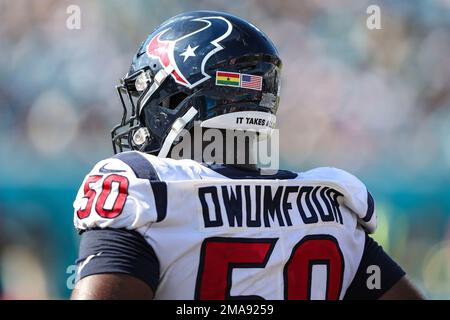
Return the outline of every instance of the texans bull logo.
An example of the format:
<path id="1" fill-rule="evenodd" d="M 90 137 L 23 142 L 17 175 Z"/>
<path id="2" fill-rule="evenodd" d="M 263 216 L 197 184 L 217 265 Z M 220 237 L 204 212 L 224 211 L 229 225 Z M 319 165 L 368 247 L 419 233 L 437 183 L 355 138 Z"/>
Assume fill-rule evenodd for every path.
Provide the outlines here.
<path id="1" fill-rule="evenodd" d="M 211 77 L 204 71 L 205 65 L 209 58 L 224 48 L 219 43 L 228 37 L 232 31 L 232 25 L 226 18 L 219 16 L 212 16 L 193 19 L 189 21 L 197 21 L 204 22 L 205 26 L 195 31 L 185 35 L 175 40 L 166 40 L 162 39 L 164 35 L 170 28 L 164 30 L 155 35 L 149 42 L 146 48 L 147 54 L 152 57 L 158 58 L 162 66 L 166 69 L 170 64 L 175 70 L 170 74 L 176 82 L 189 88 L 193 88 Z M 200 41 L 198 37 L 192 36 L 201 33 L 205 37 L 211 37 L 210 42 Z M 206 31 L 214 25 L 214 32 L 208 32 Z M 200 67 L 201 73 L 197 72 Z"/>

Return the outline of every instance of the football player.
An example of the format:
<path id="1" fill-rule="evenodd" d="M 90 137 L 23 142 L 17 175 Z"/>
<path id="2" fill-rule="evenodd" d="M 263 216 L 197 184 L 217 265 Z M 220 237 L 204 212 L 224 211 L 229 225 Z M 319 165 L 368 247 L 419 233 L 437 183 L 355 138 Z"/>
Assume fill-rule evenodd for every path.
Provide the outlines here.
<path id="1" fill-rule="evenodd" d="M 117 88 L 123 108 L 122 122 L 111 131 L 115 155 L 96 164 L 84 180 L 74 202 L 74 225 L 81 235 L 78 264 L 79 279 L 72 294 L 73 299 L 376 299 L 421 299 L 422 295 L 407 278 L 404 272 L 369 235 L 377 229 L 374 200 L 362 182 L 349 173 L 335 168 L 325 167 L 297 173 L 283 170 L 266 174 L 253 163 L 250 143 L 245 147 L 234 145 L 224 152 L 249 155 L 240 165 L 234 162 L 210 163 L 192 160 L 194 152 L 183 152 L 185 159 L 172 159 L 171 153 L 184 137 L 182 132 L 194 133 L 197 123 L 201 130 L 216 129 L 223 133 L 232 131 L 267 132 L 273 127 L 279 102 L 281 62 L 278 52 L 269 38 L 255 26 L 230 14 L 206 11 L 197 11 L 178 15 L 163 23 L 142 43 L 134 57 L 130 69 Z"/>

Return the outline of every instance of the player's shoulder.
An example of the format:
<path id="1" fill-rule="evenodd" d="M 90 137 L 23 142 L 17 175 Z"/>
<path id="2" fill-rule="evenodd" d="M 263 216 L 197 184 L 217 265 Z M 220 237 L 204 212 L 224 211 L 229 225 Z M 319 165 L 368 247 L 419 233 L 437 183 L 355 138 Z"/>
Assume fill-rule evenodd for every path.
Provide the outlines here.
<path id="1" fill-rule="evenodd" d="M 344 204 L 356 213 L 361 223 L 370 234 L 376 230 L 376 224 L 375 203 L 373 198 L 366 185 L 358 178 L 354 175 L 344 170 L 333 167 L 318 167 L 298 174 L 298 179 L 311 182 L 315 182 L 329 186 L 342 193 L 343 197 L 342 197 Z"/>
<path id="2" fill-rule="evenodd" d="M 353 174 L 341 169 L 333 167 L 317 167 L 304 172 L 298 173 L 298 177 L 301 179 L 314 180 L 321 180 L 336 184 L 343 187 L 352 189 L 350 191 L 356 192 L 363 191 L 363 192 L 367 191 L 366 185 L 358 178 Z"/>
<path id="3" fill-rule="evenodd" d="M 73 204 L 74 208 L 74 222 L 77 229 L 82 230 L 93 228 L 118 228 L 137 229 L 159 221 L 163 220 L 166 214 L 167 206 L 167 184 L 161 179 L 167 167 L 177 167 L 163 159 L 133 151 L 131 152 L 124 152 L 97 162 L 83 180 Z"/>
<path id="4" fill-rule="evenodd" d="M 127 151 L 115 155 L 109 158 L 102 160 L 95 164 L 90 174 L 100 173 L 101 174 L 105 173 L 124 172 L 133 173 L 137 178 L 150 180 L 151 181 L 164 181 L 187 180 L 198 178 L 201 171 L 200 163 L 189 159 L 180 159 L 162 158 L 137 151 Z"/>

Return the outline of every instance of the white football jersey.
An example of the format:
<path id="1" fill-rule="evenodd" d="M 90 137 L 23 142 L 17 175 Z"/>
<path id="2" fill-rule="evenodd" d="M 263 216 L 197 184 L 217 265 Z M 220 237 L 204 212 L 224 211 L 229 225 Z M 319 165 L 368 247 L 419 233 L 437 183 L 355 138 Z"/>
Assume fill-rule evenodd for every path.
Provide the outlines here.
<path id="1" fill-rule="evenodd" d="M 154 299 L 223 299 L 240 296 L 269 299 L 342 299 L 355 275 L 363 254 L 365 233 L 375 231 L 376 223 L 373 201 L 364 184 L 352 175 L 340 169 L 325 167 L 288 175 L 230 178 L 207 166 L 191 160 L 176 160 L 157 157 L 137 152 L 126 152 L 97 163 L 85 179 L 74 203 L 74 225 L 79 230 L 98 228 L 123 228 L 138 231 L 153 249 L 159 261 L 160 277 Z"/>

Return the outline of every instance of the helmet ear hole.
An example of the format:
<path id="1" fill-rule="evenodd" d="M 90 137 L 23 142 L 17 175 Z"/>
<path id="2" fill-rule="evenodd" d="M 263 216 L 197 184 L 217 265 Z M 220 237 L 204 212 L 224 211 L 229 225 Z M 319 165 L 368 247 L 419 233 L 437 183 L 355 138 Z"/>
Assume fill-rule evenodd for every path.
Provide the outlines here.
<path id="1" fill-rule="evenodd" d="M 187 94 L 183 92 L 179 92 L 166 98 L 161 102 L 161 106 L 165 108 L 167 108 L 171 110 L 175 109 L 182 101 L 188 97 L 188 94 Z"/>

